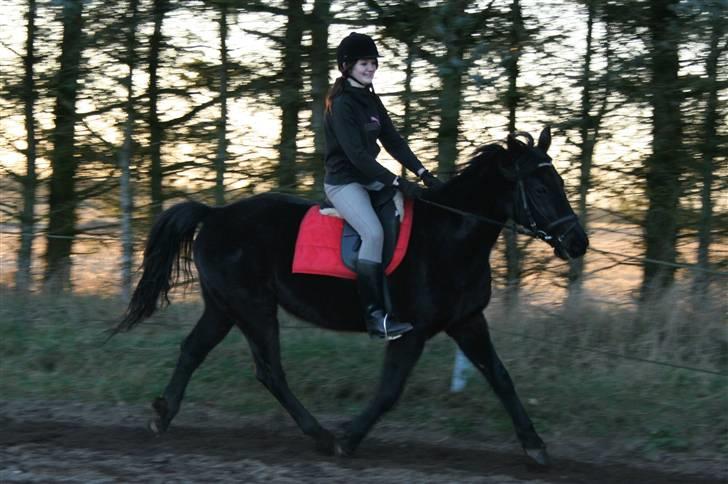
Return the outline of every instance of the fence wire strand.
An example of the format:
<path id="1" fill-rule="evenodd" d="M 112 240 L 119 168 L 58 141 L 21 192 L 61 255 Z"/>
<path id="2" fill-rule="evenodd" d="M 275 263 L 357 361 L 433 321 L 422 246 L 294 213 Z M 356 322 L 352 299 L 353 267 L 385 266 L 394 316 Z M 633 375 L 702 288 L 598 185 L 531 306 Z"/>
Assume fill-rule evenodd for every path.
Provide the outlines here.
<path id="1" fill-rule="evenodd" d="M 627 355 L 612 351 L 574 345 L 569 345 L 568 349 L 611 357 L 626 360 L 674 368 L 699 373 L 707 374 L 724 377 L 728 377 L 728 373 L 721 372 L 702 368 L 693 367 L 662 361 Z M 557 346 L 564 347 L 563 343 L 546 338 L 530 336 L 520 333 L 489 327 L 490 331 L 528 340 L 533 340 L 546 343 Z"/>

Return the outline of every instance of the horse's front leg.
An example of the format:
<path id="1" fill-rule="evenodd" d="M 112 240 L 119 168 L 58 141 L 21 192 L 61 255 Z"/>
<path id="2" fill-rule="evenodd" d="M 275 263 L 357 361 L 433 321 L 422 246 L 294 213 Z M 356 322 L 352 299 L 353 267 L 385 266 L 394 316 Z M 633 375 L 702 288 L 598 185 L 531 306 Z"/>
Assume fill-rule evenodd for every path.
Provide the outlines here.
<path id="1" fill-rule="evenodd" d="M 378 390 L 375 396 L 363 412 L 345 426 L 345 436 L 340 450 L 343 455 L 351 455 L 356 449 L 362 440 L 382 415 L 394 406 L 401 394 L 409 374 L 421 355 L 424 345 L 424 337 L 415 330 L 394 341 L 388 342 L 383 369 Z"/>
<path id="2" fill-rule="evenodd" d="M 480 313 L 457 323 L 448 328 L 447 332 L 457 343 L 463 352 L 470 360 L 484 375 L 501 401 L 511 418 L 517 435 L 527 455 L 541 465 L 549 465 L 549 460 L 545 445 L 537 433 L 518 396 L 512 381 L 507 371 L 493 347 L 485 317 Z"/>

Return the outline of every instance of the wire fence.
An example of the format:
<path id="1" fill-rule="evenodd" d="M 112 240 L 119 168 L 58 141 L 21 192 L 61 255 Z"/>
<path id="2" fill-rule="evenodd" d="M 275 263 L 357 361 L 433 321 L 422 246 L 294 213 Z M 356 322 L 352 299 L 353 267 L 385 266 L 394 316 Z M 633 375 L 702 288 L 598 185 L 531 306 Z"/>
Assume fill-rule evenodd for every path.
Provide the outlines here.
<path id="1" fill-rule="evenodd" d="M 570 344 L 567 350 L 584 352 L 623 360 L 645 363 L 673 368 L 693 372 L 719 376 L 724 377 L 728 377 L 728 373 L 702 368 L 694 367 L 646 358 L 622 354 L 618 352 Z M 553 340 L 547 338 L 530 336 L 525 334 L 490 327 L 490 331 L 503 334 L 521 339 L 535 341 L 552 345 L 567 349 L 567 348 L 562 342 Z"/>
<path id="2" fill-rule="evenodd" d="M 674 262 L 626 254 L 598 248 L 591 244 L 588 251 L 618 258 L 619 264 L 640 265 L 648 263 L 709 274 L 724 277 L 728 276 L 728 272 L 716 270 L 700 266 L 699 264 L 694 264 Z M 120 241 L 119 235 L 99 235 L 91 234 L 61 235 L 49 234 L 39 231 L 32 233 L 4 230 L 0 230 L 0 235 L 10 235 L 16 237 L 26 236 L 41 237 L 47 239 L 75 239 L 107 241 Z M 134 238 L 134 245 L 144 244 L 146 238 L 146 234 L 137 234 Z M 609 232 L 626 234 L 627 235 L 637 235 L 617 230 Z M 601 231 L 607 231 L 603 229 L 598 229 Z"/>

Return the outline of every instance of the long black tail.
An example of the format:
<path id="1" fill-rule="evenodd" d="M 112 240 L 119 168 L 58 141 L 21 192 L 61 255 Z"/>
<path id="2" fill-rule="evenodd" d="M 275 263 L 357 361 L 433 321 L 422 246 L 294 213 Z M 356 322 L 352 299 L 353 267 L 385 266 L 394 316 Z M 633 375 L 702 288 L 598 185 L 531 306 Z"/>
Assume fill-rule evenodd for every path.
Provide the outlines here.
<path id="1" fill-rule="evenodd" d="M 155 312 L 161 299 L 161 305 L 169 305 L 168 293 L 181 276 L 187 278 L 191 277 L 192 244 L 197 226 L 213 208 L 199 202 L 187 201 L 173 206 L 162 213 L 152 228 L 149 235 L 144 253 L 142 277 L 137 285 L 123 319 L 112 333 L 116 333 L 129 330 Z"/>

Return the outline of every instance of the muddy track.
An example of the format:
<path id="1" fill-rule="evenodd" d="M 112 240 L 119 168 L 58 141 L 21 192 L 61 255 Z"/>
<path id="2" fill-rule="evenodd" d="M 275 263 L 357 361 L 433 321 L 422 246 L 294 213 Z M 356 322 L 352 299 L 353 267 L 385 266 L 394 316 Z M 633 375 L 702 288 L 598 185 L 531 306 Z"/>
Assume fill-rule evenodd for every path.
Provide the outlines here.
<path id="1" fill-rule="evenodd" d="M 205 415 L 192 415 L 158 439 L 144 429 L 136 409 L 92 407 L 64 411 L 35 402 L 30 409 L 0 404 L 0 482 L 135 482 L 440 482 L 533 483 L 539 482 L 572 483 L 694 483 L 723 482 L 718 477 L 662 471 L 618 463 L 591 463 L 555 456 L 552 468 L 545 470 L 529 465 L 525 457 L 515 448 L 505 451 L 482 448 L 470 448 L 446 439 L 413 439 L 400 435 L 392 439 L 373 437 L 366 440 L 353 458 L 323 456 L 314 452 L 311 441 L 288 424 L 273 425 L 267 420 L 245 419 L 229 422 Z"/>

